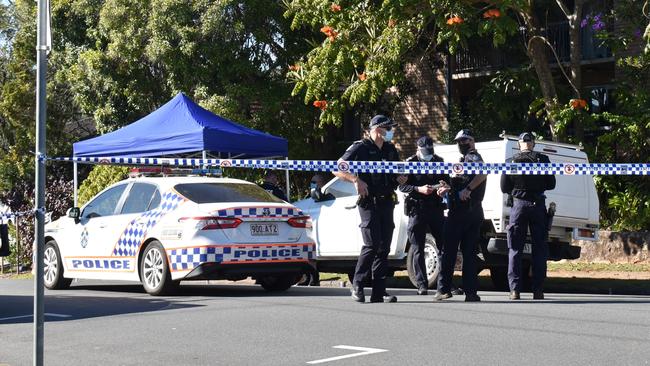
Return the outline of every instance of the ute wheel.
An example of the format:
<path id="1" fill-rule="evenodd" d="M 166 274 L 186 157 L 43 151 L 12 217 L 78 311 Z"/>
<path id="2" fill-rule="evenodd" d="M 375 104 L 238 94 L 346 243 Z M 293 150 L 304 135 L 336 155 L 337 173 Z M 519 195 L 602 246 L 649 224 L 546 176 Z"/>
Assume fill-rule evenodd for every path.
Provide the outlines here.
<path id="1" fill-rule="evenodd" d="M 258 281 L 263 288 L 268 291 L 285 291 L 298 282 L 301 276 L 293 274 L 288 275 L 271 275 L 259 278 Z"/>
<path id="2" fill-rule="evenodd" d="M 73 279 L 63 277 L 63 271 L 64 271 L 60 254 L 57 244 L 54 240 L 49 240 L 44 247 L 44 285 L 49 289 L 68 289 Z"/>
<path id="3" fill-rule="evenodd" d="M 436 246 L 435 240 L 431 234 L 427 234 L 424 250 L 428 288 L 431 289 L 436 287 L 437 279 L 440 272 L 440 254 Z M 409 279 L 413 285 L 417 288 L 418 286 L 415 273 L 414 252 L 415 247 L 411 244 L 407 256 L 407 270 Z"/>
<path id="4" fill-rule="evenodd" d="M 165 252 L 159 241 L 151 241 L 142 254 L 140 261 L 140 276 L 144 289 L 151 295 L 158 296 L 172 293 L 178 285 L 178 282 L 172 281 Z"/>

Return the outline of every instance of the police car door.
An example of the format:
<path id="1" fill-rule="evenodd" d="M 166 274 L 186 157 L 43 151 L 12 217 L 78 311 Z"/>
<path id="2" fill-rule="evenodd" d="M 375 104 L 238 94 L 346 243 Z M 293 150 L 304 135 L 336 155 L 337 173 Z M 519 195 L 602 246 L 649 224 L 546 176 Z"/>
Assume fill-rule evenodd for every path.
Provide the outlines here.
<path id="1" fill-rule="evenodd" d="M 108 238 L 116 236 L 116 232 L 121 230 L 113 223 L 117 207 L 121 204 L 124 194 L 129 183 L 125 183 L 116 185 L 105 190 L 96 196 L 87 204 L 82 209 L 79 222 L 66 236 L 67 242 L 65 243 L 67 255 L 64 255 L 67 270 L 76 277 L 95 278 L 103 278 L 97 274 L 103 264 L 103 260 L 109 258 L 111 253 L 106 249 Z"/>
<path id="2" fill-rule="evenodd" d="M 335 198 L 332 200 L 319 202 L 315 203 L 320 206 L 320 213 L 315 225 L 315 235 L 317 239 L 319 256 L 343 256 L 347 255 L 352 256 L 357 256 L 360 252 L 362 241 L 361 233 L 359 228 L 360 218 L 356 203 L 358 196 L 354 184 L 337 178 L 335 178 L 324 187 L 323 194 L 330 194 Z"/>

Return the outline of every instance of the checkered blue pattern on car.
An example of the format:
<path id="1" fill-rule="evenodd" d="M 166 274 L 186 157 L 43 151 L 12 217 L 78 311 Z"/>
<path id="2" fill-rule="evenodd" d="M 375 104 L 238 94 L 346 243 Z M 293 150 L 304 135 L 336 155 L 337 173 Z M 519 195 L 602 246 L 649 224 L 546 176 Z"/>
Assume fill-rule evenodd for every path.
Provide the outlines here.
<path id="1" fill-rule="evenodd" d="M 334 161 L 312 160 L 266 160 L 244 159 L 187 159 L 159 158 L 79 157 L 66 158 L 47 158 L 50 160 L 97 164 L 132 165 L 194 166 L 209 166 L 274 169 L 298 171 L 338 171 L 356 173 L 426 174 L 441 174 L 456 173 L 479 174 L 530 174 L 534 175 L 543 174 L 566 175 L 650 175 L 650 163 L 618 163 L 614 164 L 604 163 L 587 164 L 555 163 L 462 163 L 420 162 L 366 161 Z"/>
<path id="2" fill-rule="evenodd" d="M 314 243 L 300 243 L 302 244 L 270 245 L 261 244 L 257 245 L 250 244 L 242 245 L 222 245 L 195 247 L 168 249 L 167 253 L 172 271 L 189 271 L 204 263 L 222 263 L 226 264 L 243 263 L 260 263 L 278 261 L 308 261 L 314 259 L 315 247 Z"/>
<path id="3" fill-rule="evenodd" d="M 149 229 L 155 226 L 160 219 L 170 212 L 174 210 L 187 199 L 173 192 L 167 192 L 162 195 L 159 208 L 145 212 L 130 222 L 122 233 L 113 250 L 113 256 L 124 256 L 128 257 L 135 256 Z"/>
<path id="4" fill-rule="evenodd" d="M 219 217 L 253 218 L 288 218 L 304 216 L 306 215 L 300 210 L 296 208 L 284 207 L 243 207 L 239 208 L 230 208 L 219 210 L 216 212 Z"/>

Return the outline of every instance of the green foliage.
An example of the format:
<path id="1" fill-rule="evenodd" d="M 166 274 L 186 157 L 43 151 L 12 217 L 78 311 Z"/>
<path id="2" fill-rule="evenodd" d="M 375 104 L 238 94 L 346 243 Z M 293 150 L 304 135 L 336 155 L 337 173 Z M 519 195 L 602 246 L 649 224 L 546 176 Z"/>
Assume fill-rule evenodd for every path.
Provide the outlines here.
<path id="1" fill-rule="evenodd" d="M 123 167 L 102 165 L 98 165 L 93 167 L 88 177 L 79 188 L 78 197 L 78 206 L 81 206 L 87 202 L 93 197 L 107 187 L 124 179 L 127 177 L 130 169 L 129 167 Z"/>
<path id="2" fill-rule="evenodd" d="M 282 16 L 283 8 L 278 1 L 253 0 L 231 1 L 208 1 L 149 0 L 136 2 L 124 0 L 107 0 L 96 4 L 95 18 L 84 14 L 89 28 L 86 33 L 93 43 L 78 50 L 78 61 L 69 68 L 65 75 L 73 90 L 75 101 L 85 113 L 92 114 L 101 133 L 109 132 L 134 121 L 151 112 L 179 92 L 184 92 L 204 107 L 224 117 L 254 128 L 280 135 L 290 140 L 290 154 L 306 154 L 309 150 L 302 142 L 307 135 L 317 137 L 321 132 L 313 130 L 317 111 L 304 108 L 299 101 L 291 97 L 292 86 L 287 84 L 284 75 L 287 66 L 308 50 L 304 32 L 291 32 L 289 21 Z M 82 0 L 69 0 L 75 5 Z"/>
<path id="3" fill-rule="evenodd" d="M 510 10 L 525 6 L 526 2 L 522 0 L 497 1 L 496 6 L 478 7 L 471 1 L 431 0 L 427 1 L 406 0 L 325 2 L 318 0 L 294 0 L 286 3 L 287 9 L 285 15 L 292 19 L 292 29 L 320 30 L 319 41 L 314 41 L 314 46 L 305 59 L 297 60 L 298 70 L 291 71 L 286 75 L 295 84 L 293 95 L 304 94 L 305 105 L 317 101 L 327 101 L 327 107 L 322 109 L 320 117 L 321 124 L 341 125 L 342 111 L 366 103 L 377 103 L 388 88 L 397 86 L 404 78 L 404 67 L 407 62 L 429 56 L 446 48 L 453 53 L 458 47 L 466 44 L 467 38 L 474 34 L 492 35 L 494 44 L 502 44 L 508 35 L 517 31 L 517 22 L 507 14 Z M 482 14 L 491 9 L 500 11 L 498 17 L 487 18 Z M 449 25 L 453 17 L 459 20 Z"/>
<path id="4" fill-rule="evenodd" d="M 626 163 L 648 162 L 648 151 L 650 151 L 650 91 L 647 87 L 650 83 L 650 54 L 644 54 L 639 56 L 621 59 L 618 63 L 621 79 L 616 95 L 616 113 L 604 113 L 594 116 L 601 124 L 610 126 L 610 132 L 599 137 L 594 153 L 596 161 Z M 647 230 L 650 226 L 650 176 L 600 176 L 596 180 L 601 202 L 601 217 L 603 225 L 611 227 L 616 230 Z"/>
<path id="5" fill-rule="evenodd" d="M 496 72 L 477 93 L 477 97 L 471 101 L 462 109 L 452 105 L 452 117 L 449 122 L 448 134 L 445 138 L 445 142 L 452 142 L 456 132 L 463 128 L 471 128 L 479 141 L 497 139 L 502 132 L 518 135 L 523 130 L 532 130 L 544 135 L 541 125 L 538 129 L 531 128 L 531 120 L 535 120 L 534 113 L 530 113 L 530 107 L 539 93 L 539 89 L 537 81 L 528 69 L 522 70 L 505 70 Z"/>

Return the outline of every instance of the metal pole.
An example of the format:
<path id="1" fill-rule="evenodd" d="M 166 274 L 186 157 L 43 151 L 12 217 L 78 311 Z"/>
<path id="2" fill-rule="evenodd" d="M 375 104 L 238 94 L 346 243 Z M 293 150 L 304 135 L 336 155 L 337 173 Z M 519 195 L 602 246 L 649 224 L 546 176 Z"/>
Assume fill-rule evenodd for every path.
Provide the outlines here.
<path id="1" fill-rule="evenodd" d="M 19 227 L 20 220 L 18 216 L 15 216 L 15 220 L 16 224 L 15 223 L 16 229 L 16 265 L 17 265 L 16 269 L 16 273 L 19 274 L 20 272 L 20 240 L 21 242 L 20 235 L 20 225 Z"/>
<path id="2" fill-rule="evenodd" d="M 290 186 L 289 177 L 290 179 L 289 173 L 289 169 L 286 169 L 285 180 L 286 178 L 286 195 L 287 199 L 289 202 L 291 201 L 290 196 Z M 285 160 L 288 160 L 288 157 L 286 157 Z"/>
<path id="3" fill-rule="evenodd" d="M 73 207 L 78 207 L 78 167 L 77 162 L 73 162 L 73 191 L 74 189 L 73 196 Z"/>
<path id="4" fill-rule="evenodd" d="M 35 159 L 36 171 L 35 186 L 36 184 L 35 196 L 35 246 L 36 272 L 34 282 L 34 346 L 33 365 L 40 366 L 44 364 L 43 354 L 44 346 L 44 285 L 43 281 L 44 251 L 45 180 L 46 132 L 46 88 L 47 56 L 48 0 L 38 0 L 37 19 L 37 43 L 36 114 L 36 154 Z"/>

